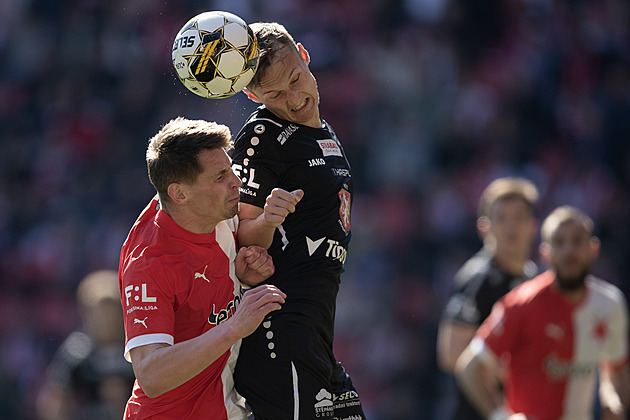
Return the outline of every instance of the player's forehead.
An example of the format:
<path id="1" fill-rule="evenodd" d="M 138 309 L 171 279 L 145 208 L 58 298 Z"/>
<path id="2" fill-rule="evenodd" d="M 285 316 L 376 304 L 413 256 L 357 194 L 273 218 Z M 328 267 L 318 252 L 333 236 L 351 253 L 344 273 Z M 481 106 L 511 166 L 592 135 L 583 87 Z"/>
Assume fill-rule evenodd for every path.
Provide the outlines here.
<path id="1" fill-rule="evenodd" d="M 287 46 L 283 46 L 275 52 L 271 60 L 271 64 L 266 68 L 264 73 L 260 78 L 260 82 L 257 90 L 263 95 L 272 91 L 284 89 L 289 83 L 292 76 L 301 70 L 302 61 L 300 57 L 297 53 Z"/>
<path id="2" fill-rule="evenodd" d="M 590 235 L 589 233 L 583 225 L 577 221 L 572 219 L 570 219 L 560 223 L 552 230 L 551 239 L 552 243 L 555 242 L 565 240 L 571 238 L 578 238 L 587 239 Z"/>
<path id="3" fill-rule="evenodd" d="M 490 206 L 490 217 L 502 216 L 515 213 L 531 215 L 531 206 L 521 195 L 508 195 L 499 198 Z"/>
<path id="4" fill-rule="evenodd" d="M 198 155 L 198 160 L 203 169 L 202 173 L 209 175 L 216 175 L 227 170 L 231 167 L 231 161 L 225 150 L 222 148 L 214 148 L 212 149 L 203 149 Z"/>

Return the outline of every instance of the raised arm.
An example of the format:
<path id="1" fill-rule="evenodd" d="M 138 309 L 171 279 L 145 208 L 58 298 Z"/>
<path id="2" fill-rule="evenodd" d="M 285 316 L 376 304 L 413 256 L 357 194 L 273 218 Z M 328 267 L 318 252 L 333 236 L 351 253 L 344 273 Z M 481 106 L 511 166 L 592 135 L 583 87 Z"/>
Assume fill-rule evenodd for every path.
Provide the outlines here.
<path id="1" fill-rule="evenodd" d="M 237 241 L 240 246 L 245 246 L 256 245 L 268 249 L 271 245 L 276 228 L 281 225 L 289 214 L 294 212 L 297 204 L 302 198 L 304 194 L 302 190 L 297 190 L 290 192 L 277 188 L 275 188 L 267 198 L 264 209 L 256 206 L 241 202 L 239 205 L 239 228 L 237 232 Z"/>

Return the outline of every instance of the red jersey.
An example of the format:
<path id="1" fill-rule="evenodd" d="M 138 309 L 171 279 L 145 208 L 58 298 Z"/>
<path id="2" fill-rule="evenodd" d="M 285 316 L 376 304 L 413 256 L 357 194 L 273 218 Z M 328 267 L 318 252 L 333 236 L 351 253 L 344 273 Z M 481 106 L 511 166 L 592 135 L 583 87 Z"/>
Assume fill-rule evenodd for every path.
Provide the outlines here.
<path id="1" fill-rule="evenodd" d="M 148 344 L 163 343 L 171 345 L 197 337 L 230 317 L 240 301 L 242 292 L 234 271 L 236 219 L 221 221 L 211 234 L 195 234 L 181 227 L 159 208 L 159 202 L 155 197 L 143 211 L 132 228 L 122 248 L 119 271 L 119 278 L 126 336 L 125 359 L 130 360 L 130 349 Z M 240 345 L 240 340 L 200 374 L 178 387 L 155 398 L 148 398 L 136 381 L 126 409 L 125 419 L 198 419 L 207 418 L 226 420 L 247 418 L 244 399 L 234 391 L 232 373 Z"/>
<path id="2" fill-rule="evenodd" d="M 628 343 L 628 315 L 624 297 L 621 291 L 613 285 L 592 276 L 586 278 L 586 293 L 580 302 L 573 304 L 567 301 L 554 284 L 555 274 L 551 271 L 547 271 L 510 292 L 495 305 L 491 314 L 479 329 L 473 346 L 486 357 L 493 355 L 501 358 L 507 362 L 505 386 L 506 397 L 510 410 L 540 420 L 563 419 L 580 420 L 592 418 L 594 393 L 599 365 L 604 362 L 622 366 L 627 361 Z"/>

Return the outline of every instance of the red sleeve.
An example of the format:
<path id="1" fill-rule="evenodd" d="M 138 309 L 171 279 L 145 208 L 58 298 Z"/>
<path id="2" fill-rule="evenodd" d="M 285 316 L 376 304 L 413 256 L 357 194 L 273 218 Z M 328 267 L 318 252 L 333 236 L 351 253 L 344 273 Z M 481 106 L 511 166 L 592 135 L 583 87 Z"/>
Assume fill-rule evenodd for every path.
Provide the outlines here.
<path id="1" fill-rule="evenodd" d="M 509 305 L 503 297 L 494 305 L 491 313 L 478 329 L 477 336 L 483 340 L 487 346 L 495 355 L 499 357 L 504 353 L 511 352 L 517 340 L 517 335 L 519 331 L 519 319 L 518 312 L 514 306 Z"/>
<path id="2" fill-rule="evenodd" d="M 153 261 L 151 270 L 146 269 L 146 264 L 142 264 L 142 267 L 135 267 L 133 261 L 122 273 L 121 293 L 126 337 L 125 348 L 125 358 L 129 360 L 129 351 L 133 348 L 149 344 L 157 343 L 174 344 L 174 292 L 168 282 L 168 270 L 155 268 L 160 265 L 157 261 Z"/>

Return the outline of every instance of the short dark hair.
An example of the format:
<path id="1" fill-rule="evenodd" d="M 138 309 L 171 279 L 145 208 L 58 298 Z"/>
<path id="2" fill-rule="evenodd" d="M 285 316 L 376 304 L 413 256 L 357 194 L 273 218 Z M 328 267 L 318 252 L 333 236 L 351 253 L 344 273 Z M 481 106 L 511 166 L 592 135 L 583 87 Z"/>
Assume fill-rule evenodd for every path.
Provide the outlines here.
<path id="1" fill-rule="evenodd" d="M 179 117 L 170 121 L 160 129 L 158 133 L 150 139 L 146 153 L 149 180 L 156 190 L 161 200 L 168 200 L 168 186 L 174 182 L 195 182 L 198 176 L 203 170 L 198 160 L 198 156 L 201 151 L 221 148 L 228 149 L 232 147 L 231 134 L 230 130 L 227 126 L 203 120 L 191 120 Z"/>
<path id="2" fill-rule="evenodd" d="M 297 53 L 299 52 L 296 42 L 284 26 L 276 22 L 257 22 L 249 25 L 257 38 L 259 53 L 259 61 L 257 71 L 247 87 L 251 89 L 260 85 L 260 81 L 271 64 L 277 52 L 281 50 L 285 47 L 288 47 L 290 51 Z"/>

